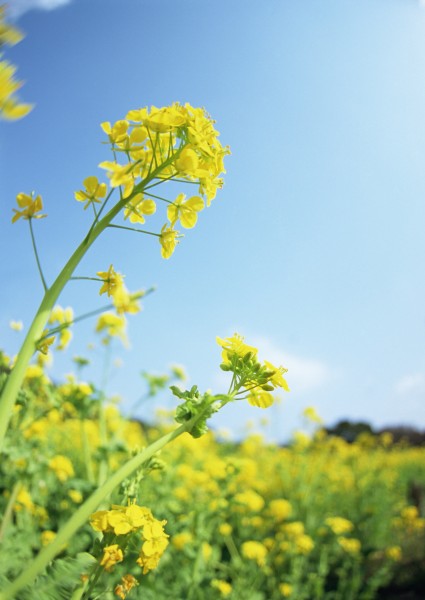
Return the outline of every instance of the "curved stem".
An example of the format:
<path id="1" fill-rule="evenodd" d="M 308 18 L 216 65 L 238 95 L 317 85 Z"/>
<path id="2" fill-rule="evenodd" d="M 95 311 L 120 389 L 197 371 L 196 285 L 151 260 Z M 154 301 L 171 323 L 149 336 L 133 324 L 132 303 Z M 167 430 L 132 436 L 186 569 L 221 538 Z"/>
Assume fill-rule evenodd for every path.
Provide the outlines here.
<path id="1" fill-rule="evenodd" d="M 90 516 L 107 496 L 125 479 L 163 447 L 183 433 L 189 431 L 198 417 L 194 417 L 192 420 L 163 436 L 127 462 L 119 469 L 100 487 L 87 499 L 60 530 L 50 544 L 41 551 L 31 564 L 26 565 L 22 574 L 11 584 L 0 591 L 0 600 L 10 600 L 15 597 L 18 591 L 32 582 L 45 568 L 56 555 L 63 549 L 63 545 L 72 537 L 79 528 L 86 524 Z"/>
<path id="2" fill-rule="evenodd" d="M 159 175 L 161 171 L 170 165 L 183 150 L 183 144 L 170 158 L 160 165 L 147 177 L 134 187 L 133 194 L 127 199 L 120 199 L 114 207 L 100 220 L 90 228 L 89 232 L 71 256 L 50 288 L 46 290 L 45 294 L 29 329 L 14 366 L 7 380 L 0 397 L 0 453 L 3 447 L 5 437 L 11 417 L 13 407 L 24 377 L 27 366 L 36 349 L 36 343 L 43 335 L 43 331 L 54 305 L 63 289 L 87 251 L 93 243 L 117 215 L 133 195 L 143 191 L 148 184 Z M 97 215 L 100 216 L 101 210 Z"/>

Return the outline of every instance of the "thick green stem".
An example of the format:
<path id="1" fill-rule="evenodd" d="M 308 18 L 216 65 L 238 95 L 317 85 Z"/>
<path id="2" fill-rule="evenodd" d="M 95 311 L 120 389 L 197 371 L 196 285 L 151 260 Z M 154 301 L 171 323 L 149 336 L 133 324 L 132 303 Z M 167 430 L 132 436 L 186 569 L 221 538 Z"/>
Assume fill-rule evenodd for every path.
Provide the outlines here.
<path id="1" fill-rule="evenodd" d="M 157 168 L 134 188 L 132 195 L 128 198 L 122 199 L 100 220 L 90 230 L 88 234 L 74 252 L 50 288 L 46 291 L 19 353 L 15 364 L 7 380 L 0 398 L 0 452 L 2 451 L 5 437 L 12 414 L 12 410 L 18 393 L 25 375 L 27 366 L 36 349 L 36 342 L 42 337 L 44 328 L 47 322 L 52 309 L 64 287 L 73 274 L 76 268 L 92 244 L 130 200 L 132 196 L 144 190 L 147 185 L 159 175 L 161 171 L 170 165 L 183 150 L 184 144 L 179 150 Z"/>
<path id="2" fill-rule="evenodd" d="M 54 557 L 61 551 L 63 547 L 79 528 L 86 524 L 90 516 L 107 496 L 123 481 L 157 452 L 170 442 L 185 432 L 190 430 L 197 418 L 194 419 L 163 436 L 131 459 L 117 471 L 99 488 L 86 500 L 68 521 L 59 531 L 53 541 L 40 552 L 33 562 L 26 566 L 22 574 L 10 585 L 0 592 L 0 600 L 10 600 L 16 596 L 17 592 L 32 582 L 38 574 L 42 572 Z"/>

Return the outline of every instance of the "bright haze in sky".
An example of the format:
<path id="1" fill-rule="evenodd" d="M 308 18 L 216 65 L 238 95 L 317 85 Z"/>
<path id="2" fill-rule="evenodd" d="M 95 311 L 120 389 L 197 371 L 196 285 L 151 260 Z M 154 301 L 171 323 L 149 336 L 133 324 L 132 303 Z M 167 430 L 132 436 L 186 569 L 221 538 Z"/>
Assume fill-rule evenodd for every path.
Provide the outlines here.
<path id="1" fill-rule="evenodd" d="M 226 158 L 225 186 L 193 230 L 188 230 L 170 261 L 162 260 L 157 239 L 112 229 L 97 241 L 75 274 L 90 277 L 114 264 L 131 290 L 156 285 L 157 290 L 143 301 L 143 313 L 129 319 L 130 350 L 114 345 L 106 391 L 121 396 L 124 411 L 144 393 L 140 370 L 161 373 L 174 363 L 183 364 L 200 390 L 226 391 L 228 376 L 219 370 L 220 350 L 214 339 L 238 332 L 260 349 L 260 357 L 288 367 L 287 379 L 292 391 L 269 412 L 238 404 L 224 410 L 212 423 L 240 435 L 248 419 L 271 418 L 264 431 L 272 439 L 285 440 L 301 422 L 303 408 L 313 405 L 329 425 L 342 418 L 367 420 L 376 427 L 406 423 L 425 429 L 425 3 L 414 0 L 267 0 L 263 2 L 174 0 L 14 0 L 9 11 L 27 37 L 6 53 L 25 83 L 20 98 L 36 105 L 32 113 L 17 123 L 1 123 L 0 164 L 1 346 L 10 354 L 17 352 L 23 334 L 10 330 L 8 321 L 21 319 L 27 328 L 42 295 L 26 222 L 10 223 L 17 192 L 41 193 L 48 218 L 34 223 L 46 277 L 51 282 L 89 227 L 90 215 L 73 197 L 89 174 L 107 180 L 98 163 L 111 158 L 99 123 L 124 118 L 128 110 L 150 105 L 164 106 L 176 101 L 205 107 L 216 121 L 222 143 L 231 147 L 232 155 Z M 96 339 L 94 318 L 74 327 L 74 342 L 64 357 L 57 354 L 49 373 L 57 381 L 73 369 L 72 356 L 85 354 L 93 363 L 81 376 L 100 384 L 104 350 Z M 72 305 L 77 315 L 105 305 L 96 282 L 71 282 L 60 297 L 61 306 Z M 153 413 L 148 403 L 137 413 L 142 417 Z M 172 408 L 174 402 L 167 394 L 160 402 Z"/>

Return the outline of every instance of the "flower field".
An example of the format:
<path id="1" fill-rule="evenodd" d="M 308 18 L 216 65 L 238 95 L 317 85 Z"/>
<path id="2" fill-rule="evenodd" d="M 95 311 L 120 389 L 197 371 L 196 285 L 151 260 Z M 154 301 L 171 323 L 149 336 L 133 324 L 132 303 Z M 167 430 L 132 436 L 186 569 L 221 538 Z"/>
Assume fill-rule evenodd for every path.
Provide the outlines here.
<path id="1" fill-rule="evenodd" d="M 358 600 L 407 598 L 413 600 L 425 597 L 425 447 L 394 441 L 390 434 L 360 435 L 352 444 L 326 432 L 313 407 L 303 410 L 313 434 L 297 432 L 286 446 L 278 446 L 255 434 L 236 442 L 213 430 L 215 413 L 234 403 L 266 410 L 278 400 L 277 394 L 290 392 L 285 367 L 259 358 L 259 351 L 238 334 L 216 340 L 220 384 L 227 379 L 223 392 L 200 391 L 196 384 L 185 390 L 184 370 L 175 366 L 167 376 L 144 375 L 150 400 L 168 388 L 175 401 L 172 411 L 163 411 L 153 425 L 131 417 L 104 390 L 84 378 L 87 358 L 73 356 L 74 372 L 62 380 L 53 378 L 50 369 L 55 353 L 66 351 L 81 321 L 95 317 L 99 345 L 109 360 L 112 344 L 119 340 L 126 346 L 128 317 L 141 312 L 141 300 L 155 288 L 128 291 L 123 273 L 98 254 L 99 264 L 94 270 L 82 261 L 100 236 L 110 235 L 110 247 L 115 251 L 121 243 L 114 235 L 136 235 L 155 243 L 159 257 L 170 259 L 186 234 L 199 223 L 223 187 L 224 161 L 229 152 L 206 109 L 175 101 L 160 108 L 152 105 L 128 110 L 118 121 L 100 123 L 104 145 L 111 154 L 76 183 L 72 200 L 89 222 L 83 237 L 53 277 L 58 257 L 39 250 L 51 234 L 41 231 L 39 221 L 47 217 L 40 192 L 19 191 L 9 216 L 12 228 L 26 228 L 39 283 L 40 299 L 16 357 L 0 351 L 0 600 L 95 600 L 99 599 L 184 600 Z M 34 106 L 20 102 L 21 81 L 15 78 L 16 66 L 3 59 L 3 48 L 21 42 L 22 32 L 6 22 L 5 6 L 0 8 L 0 117 L 11 122 L 25 117 Z M 97 285 L 97 294 L 109 304 L 77 314 L 57 303 L 71 280 L 75 286 Z M 24 329 L 22 321 L 8 321 L 15 332 Z M 246 285 L 255 285 L 256 265 Z M 190 275 L 197 285 L 195 266 L 190 266 Z M 164 332 L 159 329 L 154 336 L 164 342 Z M 196 284 L 191 300 L 199 302 Z M 43 253 L 53 262 L 46 268 Z"/>
<path id="2" fill-rule="evenodd" d="M 156 600 L 170 598 L 212 599 L 217 598 L 263 600 L 285 598 L 323 599 L 376 598 L 379 589 L 395 581 L 407 583 L 424 561 L 425 521 L 409 497 L 409 485 L 425 482 L 425 449 L 392 444 L 389 435 L 362 438 L 352 445 L 318 430 L 312 438 L 298 434 L 289 447 L 272 446 L 254 434 L 238 444 L 217 438 L 210 432 L 196 440 L 186 433 L 144 463 L 111 494 L 72 539 L 62 546 L 56 559 L 30 588 L 23 588 L 18 598 L 69 598 L 89 576 L 93 586 L 84 598 L 139 598 Z M 99 394 L 88 384 L 76 379 L 57 386 L 51 383 L 40 368 L 29 367 L 14 419 L 14 442 L 1 466 L 1 512 L 5 515 L 1 529 L 2 558 L 0 569 L 1 582 L 13 579 L 45 547 L 101 482 L 144 447 L 148 446 L 172 429 L 165 416 L 163 424 L 153 428 L 124 418 L 113 403 L 105 406 L 103 434 L 99 424 Z"/>

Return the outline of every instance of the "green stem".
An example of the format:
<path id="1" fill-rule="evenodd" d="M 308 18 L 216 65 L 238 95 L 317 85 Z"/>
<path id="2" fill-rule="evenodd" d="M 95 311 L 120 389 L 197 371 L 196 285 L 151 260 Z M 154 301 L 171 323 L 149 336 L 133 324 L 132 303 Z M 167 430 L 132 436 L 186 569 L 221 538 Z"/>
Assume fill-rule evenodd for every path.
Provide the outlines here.
<path id="1" fill-rule="evenodd" d="M 144 463 L 167 444 L 192 428 L 198 417 L 194 417 L 192 420 L 160 438 L 131 459 L 120 468 L 80 506 L 74 514 L 60 530 L 50 544 L 45 547 L 30 564 L 25 566 L 23 573 L 12 583 L 0 592 L 0 600 L 10 600 L 15 597 L 19 590 L 32 583 L 38 574 L 42 572 L 79 528 L 86 524 L 90 516 L 107 496 L 112 493 L 114 489 Z"/>
<path id="2" fill-rule="evenodd" d="M 133 231 L 140 233 L 142 233 L 158 237 L 160 237 L 160 234 L 155 233 L 144 230 L 139 229 L 130 227 L 113 224 L 109 224 L 109 228 L 114 228 L 126 230 Z"/>
<path id="3" fill-rule="evenodd" d="M 93 243 L 112 221 L 131 198 L 122 199 L 100 220 L 90 228 L 89 232 L 74 252 L 57 277 L 51 287 L 47 289 L 18 355 L 16 362 L 7 380 L 0 397 L 0 452 L 2 451 L 5 437 L 12 414 L 12 410 L 18 393 L 25 375 L 27 366 L 36 349 L 36 343 L 42 337 L 44 328 L 55 303 L 69 279 L 84 256 Z M 161 171 L 172 163 L 181 152 L 184 145 L 135 187 L 132 195 L 142 192 L 149 183 L 158 176 Z"/>
<path id="4" fill-rule="evenodd" d="M 0 527 L 0 543 L 4 535 L 7 527 L 11 519 L 13 512 L 13 508 L 17 497 L 23 486 L 19 480 L 14 486 L 9 499 Z"/>
<path id="5" fill-rule="evenodd" d="M 85 466 L 86 466 L 87 480 L 88 478 L 89 483 L 93 484 L 95 479 L 93 469 L 91 454 L 91 450 L 86 428 L 86 419 L 80 417 L 80 428 L 82 443 Z"/>
<path id="6" fill-rule="evenodd" d="M 32 223 L 32 219 L 30 218 L 28 219 L 31 236 L 32 244 L 35 256 L 38 269 L 42 282 L 44 289 L 45 293 L 47 291 L 48 287 L 45 280 L 41 266 L 38 253 L 34 235 Z"/>
<path id="7" fill-rule="evenodd" d="M 69 327 L 74 324 L 91 317 L 104 312 L 111 309 L 115 308 L 115 304 L 111 303 L 98 309 L 88 312 L 47 331 L 47 333 L 40 338 L 37 342 L 38 343 L 47 338 Z M 137 300 L 146 296 L 156 290 L 154 286 L 143 292 L 137 292 L 133 294 L 130 294 L 130 300 Z"/>

